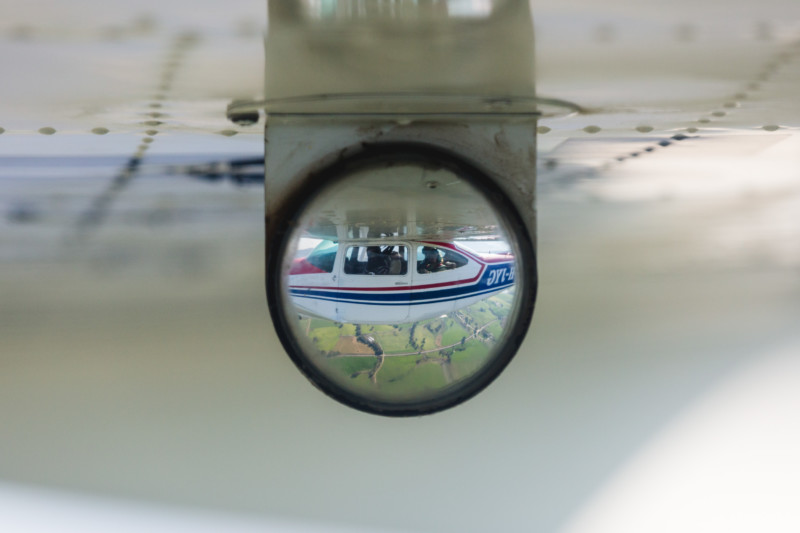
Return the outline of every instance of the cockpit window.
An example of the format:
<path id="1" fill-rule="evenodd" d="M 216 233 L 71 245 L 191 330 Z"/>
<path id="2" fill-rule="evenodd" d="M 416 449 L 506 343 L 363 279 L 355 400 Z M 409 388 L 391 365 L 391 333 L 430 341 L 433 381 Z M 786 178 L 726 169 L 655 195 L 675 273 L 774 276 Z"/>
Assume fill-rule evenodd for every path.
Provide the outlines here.
<path id="1" fill-rule="evenodd" d="M 333 270 L 335 259 L 338 248 L 338 243 L 328 240 L 322 240 L 311 252 L 306 258 L 306 261 L 315 267 L 326 272 L 331 273 Z"/>
<path id="2" fill-rule="evenodd" d="M 426 245 L 417 247 L 417 269 L 418 273 L 425 274 L 439 272 L 456 269 L 466 265 L 468 261 L 464 256 L 447 248 Z"/>
<path id="3" fill-rule="evenodd" d="M 408 266 L 408 250 L 406 246 L 398 245 L 387 245 L 381 246 L 374 245 L 370 246 L 354 246 L 348 247 L 345 257 L 344 274 L 367 275 L 406 275 Z"/>

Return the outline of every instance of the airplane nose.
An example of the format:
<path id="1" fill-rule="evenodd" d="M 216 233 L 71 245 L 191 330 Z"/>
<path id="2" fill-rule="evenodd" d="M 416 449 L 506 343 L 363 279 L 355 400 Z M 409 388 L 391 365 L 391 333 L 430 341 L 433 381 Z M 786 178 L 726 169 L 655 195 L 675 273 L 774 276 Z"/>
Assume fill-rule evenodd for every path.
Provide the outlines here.
<path id="1" fill-rule="evenodd" d="M 462 157 L 428 145 L 413 143 L 386 143 L 366 147 L 307 177 L 279 217 L 267 256 L 267 288 L 270 311 L 281 341 L 298 368 L 320 389 L 342 403 L 367 412 L 391 416 L 413 416 L 439 411 L 463 402 L 487 386 L 509 364 L 529 326 L 536 292 L 536 265 L 531 239 L 512 205 L 487 175 Z"/>

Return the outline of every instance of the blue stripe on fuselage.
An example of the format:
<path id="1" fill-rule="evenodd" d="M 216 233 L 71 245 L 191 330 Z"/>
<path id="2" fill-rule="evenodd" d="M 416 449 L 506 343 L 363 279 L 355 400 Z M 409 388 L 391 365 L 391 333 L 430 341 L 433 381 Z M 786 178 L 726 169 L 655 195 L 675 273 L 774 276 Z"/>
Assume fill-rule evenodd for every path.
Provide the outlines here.
<path id="1" fill-rule="evenodd" d="M 340 290 L 335 288 L 329 290 L 309 289 L 289 289 L 292 296 L 312 299 L 370 305 L 416 305 L 451 301 L 481 295 L 506 289 L 514 284 L 513 276 L 498 274 L 492 274 L 493 271 L 509 271 L 509 262 L 499 265 L 491 265 L 484 273 L 479 282 L 470 285 L 437 290 L 416 291 L 412 290 L 404 291 L 381 292 Z M 503 280 L 493 283 L 490 287 L 488 283 L 493 280 Z"/>
<path id="2" fill-rule="evenodd" d="M 513 283 L 509 283 L 504 285 L 498 285 L 482 291 L 473 291 L 468 293 L 453 297 L 414 301 L 406 300 L 385 300 L 379 297 L 388 295 L 374 294 L 373 298 L 365 299 L 355 299 L 340 297 L 338 292 L 332 292 L 316 293 L 316 291 L 302 292 L 304 291 L 292 291 L 291 295 L 301 298 L 306 298 L 318 300 L 357 304 L 362 305 L 400 306 L 407 305 L 420 305 L 438 303 L 458 300 L 480 295 L 498 292 L 513 285 Z"/>

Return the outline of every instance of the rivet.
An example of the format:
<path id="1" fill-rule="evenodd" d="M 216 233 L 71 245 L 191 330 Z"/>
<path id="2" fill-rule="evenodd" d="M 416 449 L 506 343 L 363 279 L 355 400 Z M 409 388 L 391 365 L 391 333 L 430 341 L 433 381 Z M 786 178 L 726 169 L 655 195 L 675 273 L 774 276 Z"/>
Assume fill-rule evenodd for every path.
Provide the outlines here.
<path id="1" fill-rule="evenodd" d="M 696 121 L 699 123 L 706 124 L 711 122 L 711 120 L 707 118 L 701 118 Z"/>
<path id="2" fill-rule="evenodd" d="M 99 135 L 104 135 L 110 132 L 109 131 L 108 129 L 104 127 L 96 127 L 91 130 L 92 133 Z"/>
<path id="3" fill-rule="evenodd" d="M 0 128 L 0 134 L 4 133 L 5 131 L 5 129 L 1 127 Z"/>
<path id="4" fill-rule="evenodd" d="M 652 131 L 653 131 L 653 127 L 648 125 L 641 125 L 634 128 L 639 132 L 644 133 L 648 133 Z"/>
<path id="5" fill-rule="evenodd" d="M 594 125 L 590 125 L 583 128 L 583 131 L 587 133 L 593 134 L 597 133 L 601 131 L 601 127 Z"/>
<path id="6" fill-rule="evenodd" d="M 55 129 L 51 127 L 43 127 L 38 130 L 39 134 L 47 135 L 51 135 L 57 132 L 56 131 Z"/>
<path id="7" fill-rule="evenodd" d="M 219 134 L 227 137 L 231 137 L 236 135 L 238 133 L 234 130 L 227 129 L 219 132 Z"/>
<path id="8" fill-rule="evenodd" d="M 772 124 L 768 125 L 764 125 L 762 128 L 767 131 L 775 131 L 781 128 L 780 127 L 780 126 Z"/>
<path id="9" fill-rule="evenodd" d="M 147 144 L 152 143 L 154 139 L 151 137 L 146 137 L 142 139 L 142 142 Z"/>
<path id="10" fill-rule="evenodd" d="M 712 116 L 717 117 L 723 117 L 727 114 L 726 113 L 725 111 L 713 111 L 711 114 Z"/>
<path id="11" fill-rule="evenodd" d="M 734 101 L 735 102 L 725 102 L 723 105 L 723 107 L 728 108 L 735 108 L 739 107 L 739 103 Z"/>
<path id="12" fill-rule="evenodd" d="M 541 125 L 537 127 L 537 133 L 541 134 L 545 134 L 551 131 L 551 128 L 547 126 Z"/>
<path id="13" fill-rule="evenodd" d="M 158 134 L 159 133 L 158 130 L 150 129 L 149 129 L 145 131 L 146 134 L 150 136 L 154 136 Z"/>
<path id="14" fill-rule="evenodd" d="M 163 124 L 163 122 L 155 120 L 147 120 L 149 121 L 144 121 L 142 124 L 146 126 L 158 126 L 162 124 Z"/>
<path id="15" fill-rule="evenodd" d="M 694 127 L 688 127 L 686 131 L 690 133 L 694 133 L 698 132 L 698 128 Z"/>

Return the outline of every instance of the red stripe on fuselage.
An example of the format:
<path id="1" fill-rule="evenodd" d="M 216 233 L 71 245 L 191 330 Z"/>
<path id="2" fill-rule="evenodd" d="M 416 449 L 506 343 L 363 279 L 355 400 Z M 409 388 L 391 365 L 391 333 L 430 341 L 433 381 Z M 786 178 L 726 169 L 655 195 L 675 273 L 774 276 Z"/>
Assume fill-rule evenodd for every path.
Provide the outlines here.
<path id="1" fill-rule="evenodd" d="M 466 280 L 461 280 L 424 285 L 388 287 L 335 287 L 313 286 L 300 286 L 290 285 L 290 288 L 299 289 L 322 289 L 346 291 L 408 291 L 444 287 L 465 284 L 473 283 L 480 279 L 485 269 L 485 265 L 481 265 L 479 273 L 473 278 Z"/>

